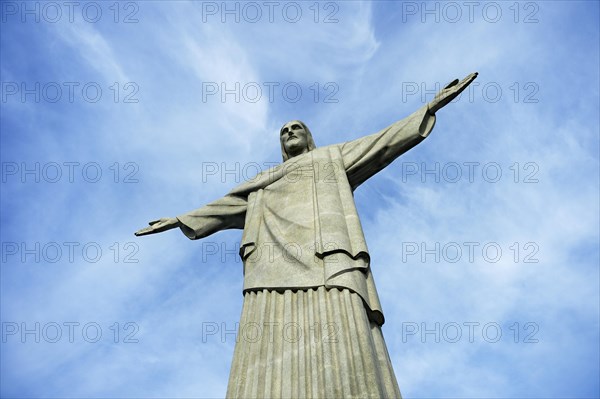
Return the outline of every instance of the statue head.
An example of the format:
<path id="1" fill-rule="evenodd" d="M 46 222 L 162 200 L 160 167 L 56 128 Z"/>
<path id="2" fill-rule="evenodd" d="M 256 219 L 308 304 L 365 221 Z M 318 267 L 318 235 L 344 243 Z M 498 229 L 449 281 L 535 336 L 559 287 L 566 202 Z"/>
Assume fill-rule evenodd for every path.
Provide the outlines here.
<path id="1" fill-rule="evenodd" d="M 284 162 L 296 156 L 310 151 L 316 148 L 311 132 L 303 122 L 298 120 L 293 120 L 283 125 L 280 131 L 280 140 L 283 159 Z"/>

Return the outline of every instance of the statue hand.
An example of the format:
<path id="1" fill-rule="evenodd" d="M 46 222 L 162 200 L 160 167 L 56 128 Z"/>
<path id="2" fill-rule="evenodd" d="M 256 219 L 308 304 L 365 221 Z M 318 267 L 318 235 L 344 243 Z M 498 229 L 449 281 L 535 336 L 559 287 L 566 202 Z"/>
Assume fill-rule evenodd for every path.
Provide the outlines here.
<path id="1" fill-rule="evenodd" d="M 442 89 L 429 104 L 429 113 L 434 114 L 440 109 L 449 103 L 455 98 L 478 76 L 477 72 L 472 73 L 462 80 L 455 79 Z"/>
<path id="2" fill-rule="evenodd" d="M 135 233 L 136 236 L 140 236 L 158 233 L 175 228 L 180 226 L 180 221 L 176 218 L 161 218 L 161 219 L 149 222 L 150 227 L 143 228 L 136 232 Z"/>

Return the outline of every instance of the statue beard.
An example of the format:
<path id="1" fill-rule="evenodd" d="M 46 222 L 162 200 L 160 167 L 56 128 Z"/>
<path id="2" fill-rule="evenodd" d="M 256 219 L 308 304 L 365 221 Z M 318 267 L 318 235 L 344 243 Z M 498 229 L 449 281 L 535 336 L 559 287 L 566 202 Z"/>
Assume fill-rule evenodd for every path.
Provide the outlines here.
<path id="1" fill-rule="evenodd" d="M 315 143 L 313 139 L 312 134 L 308 127 L 302 122 L 298 121 L 303 127 L 307 135 L 307 148 L 309 152 L 315 149 L 316 147 Z M 291 158 L 292 158 L 287 152 L 284 145 L 283 146 L 283 142 L 280 141 L 282 155 L 283 161 L 284 162 Z"/>

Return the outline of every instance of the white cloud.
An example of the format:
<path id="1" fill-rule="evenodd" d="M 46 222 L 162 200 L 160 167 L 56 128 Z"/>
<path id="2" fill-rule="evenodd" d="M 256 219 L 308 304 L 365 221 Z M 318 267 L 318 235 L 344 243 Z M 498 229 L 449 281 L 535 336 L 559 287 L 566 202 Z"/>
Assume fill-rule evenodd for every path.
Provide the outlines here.
<path id="1" fill-rule="evenodd" d="M 406 95 L 407 82 L 430 88 L 478 69 L 480 73 L 472 102 L 467 96 L 440 112 L 435 130 L 427 140 L 356 191 L 356 195 L 387 320 L 383 330 L 404 396 L 512 397 L 560 394 L 597 395 L 597 384 L 562 375 L 555 370 L 591 370 L 597 354 L 598 268 L 598 174 L 598 52 L 598 32 L 588 27 L 586 4 L 540 3 L 539 24 L 526 25 L 504 20 L 500 23 L 400 23 L 398 6 L 391 3 L 339 3 L 338 23 L 314 23 L 309 3 L 302 3 L 306 18 L 297 23 L 221 23 L 218 16 L 203 22 L 202 3 L 140 2 L 139 24 L 63 24 L 27 31 L 3 23 L 2 74 L 15 81 L 46 78 L 138 84 L 139 103 L 2 103 L 2 160 L 99 162 L 104 178 L 95 185 L 84 181 L 32 184 L 14 178 L 2 186 L 2 242 L 97 242 L 104 251 L 99 263 L 88 262 L 77 252 L 75 262 L 22 263 L 17 255 L 2 265 L 2 322 L 98 322 L 105 336 L 97 345 L 88 343 L 79 335 L 75 343 L 21 343 L 17 334 L 2 344 L 3 396 L 110 397 L 224 396 L 233 348 L 232 339 L 212 336 L 202 343 L 203 323 L 225 323 L 228 328 L 238 320 L 241 307 L 242 265 L 232 257 L 207 256 L 209 242 L 224 245 L 233 252 L 241 232 L 223 232 L 201 242 L 190 242 L 177 231 L 138 240 L 131 234 L 151 218 L 178 214 L 207 202 L 231 190 L 240 176 L 224 175 L 220 169 L 279 160 L 278 127 L 291 117 L 308 116 L 318 144 L 339 142 L 376 131 L 422 106 L 421 93 Z M 202 82 L 270 82 L 297 82 L 310 94 L 310 84 L 338 83 L 337 104 L 261 100 L 255 103 L 203 99 Z M 419 335 L 403 343 L 402 323 L 469 322 L 499 322 L 505 337 L 494 345 L 479 336 L 474 343 L 421 343 Z M 408 162 L 419 167 L 479 161 L 473 183 L 469 183 L 465 166 L 459 183 L 433 182 L 432 176 L 406 175 Z M 402 263 L 402 243 L 459 243 L 464 252 L 457 263 L 412 255 Z M 539 325 L 539 344 L 513 343 L 511 324 L 532 321 Z M 113 323 L 118 322 L 122 333 L 127 320 L 139 325 L 138 344 L 113 343 Z M 34 51 L 22 60 L 3 35 L 13 29 Z M 495 242 L 504 250 L 498 263 L 487 262 L 480 251 L 485 242 Z M 486 182 L 480 168 L 495 161 L 504 172 L 499 183 Z M 498 102 L 485 101 L 481 88 L 492 83 L 500 86 L 504 97 Z M 126 161 L 138 164 L 137 184 L 122 184 Z M 138 263 L 123 263 L 129 241 L 139 246 Z M 479 241 L 473 262 L 467 260 L 465 242 Z M 524 95 L 533 93 L 527 83 L 537 83 L 536 103 L 523 103 Z M 218 176 L 202 174 L 207 161 L 220 167 Z M 119 183 L 113 183 L 113 162 L 119 162 Z M 536 183 L 522 182 L 537 166 Z M 398 23 L 383 23 L 374 16 L 384 14 Z M 120 250 L 117 263 L 110 248 L 116 241 Z M 42 49 L 50 42 L 59 59 Z M 518 261 L 514 262 L 514 241 L 519 243 Z M 524 263 L 527 253 L 540 262 Z M 515 183 L 515 161 L 520 173 Z M 16 67 L 17 58 L 26 68 Z"/>

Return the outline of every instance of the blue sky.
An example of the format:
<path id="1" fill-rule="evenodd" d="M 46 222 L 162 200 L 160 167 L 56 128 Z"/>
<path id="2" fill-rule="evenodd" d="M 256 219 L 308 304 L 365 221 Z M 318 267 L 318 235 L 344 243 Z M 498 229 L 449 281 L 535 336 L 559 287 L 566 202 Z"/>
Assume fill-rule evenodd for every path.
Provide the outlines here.
<path id="1" fill-rule="evenodd" d="M 480 75 L 470 90 L 438 113 L 437 125 L 428 139 L 357 189 L 355 197 L 371 255 L 373 272 L 386 318 L 383 331 L 403 396 L 410 398 L 590 398 L 599 396 L 599 51 L 598 2 L 555 1 L 539 2 L 279 2 L 275 4 L 167 1 L 82 2 L 72 8 L 65 2 L 2 2 L 1 47 L 1 314 L 2 329 L 0 393 L 2 397 L 89 398 L 224 397 L 242 302 L 242 264 L 234 254 L 242 232 L 224 231 L 201 241 L 191 241 L 178 231 L 136 239 L 132 233 L 155 218 L 179 215 L 218 198 L 254 172 L 280 162 L 278 127 L 292 119 L 302 119 L 310 128 L 318 146 L 342 142 L 380 130 L 430 101 L 436 88 L 476 70 Z"/>

